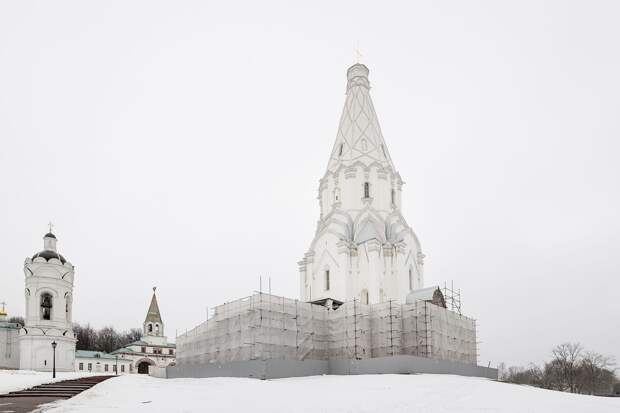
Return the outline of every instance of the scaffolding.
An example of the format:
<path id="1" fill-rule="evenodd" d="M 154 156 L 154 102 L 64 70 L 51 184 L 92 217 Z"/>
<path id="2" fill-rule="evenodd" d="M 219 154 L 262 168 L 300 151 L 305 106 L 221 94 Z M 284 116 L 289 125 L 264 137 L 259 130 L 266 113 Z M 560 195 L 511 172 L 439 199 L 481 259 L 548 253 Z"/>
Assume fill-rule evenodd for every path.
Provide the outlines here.
<path id="1" fill-rule="evenodd" d="M 474 320 L 428 302 L 420 301 L 407 305 L 392 301 L 370 305 L 363 304 L 356 300 L 344 303 L 335 310 L 319 305 L 259 292 L 251 296 L 215 307 L 212 316 L 196 327 L 177 338 L 177 361 L 178 365 L 212 363 L 224 363 L 232 361 L 281 359 L 292 360 L 365 359 L 405 354 L 472 364 L 477 363 L 476 334 L 476 325 Z"/>

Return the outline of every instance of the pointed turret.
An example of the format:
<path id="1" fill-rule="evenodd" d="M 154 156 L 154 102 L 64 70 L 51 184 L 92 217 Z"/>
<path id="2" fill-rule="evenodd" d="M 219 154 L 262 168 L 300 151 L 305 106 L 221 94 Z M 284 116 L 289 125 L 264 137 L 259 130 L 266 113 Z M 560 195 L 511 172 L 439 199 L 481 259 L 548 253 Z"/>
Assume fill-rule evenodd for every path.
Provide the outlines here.
<path id="1" fill-rule="evenodd" d="M 337 135 L 328 165 L 328 172 L 334 172 L 341 166 L 350 166 L 359 161 L 366 166 L 376 163 L 389 170 L 396 172 L 383 137 L 375 110 L 369 93 L 370 85 L 368 78 L 369 70 L 365 65 L 356 63 L 347 70 L 347 85 L 345 105 L 341 117 Z"/>
<path id="2" fill-rule="evenodd" d="M 164 332 L 163 327 L 163 322 L 161 317 L 159 308 L 156 296 L 156 287 L 153 287 L 153 293 L 149 308 L 144 322 L 144 335 L 163 336 Z"/>

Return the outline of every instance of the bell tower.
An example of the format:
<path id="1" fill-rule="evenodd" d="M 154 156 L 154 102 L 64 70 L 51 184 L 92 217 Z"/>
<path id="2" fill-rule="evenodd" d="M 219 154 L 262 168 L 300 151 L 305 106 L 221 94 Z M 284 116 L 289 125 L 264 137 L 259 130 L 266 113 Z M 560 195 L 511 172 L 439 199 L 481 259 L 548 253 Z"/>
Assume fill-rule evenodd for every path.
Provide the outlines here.
<path id="1" fill-rule="evenodd" d="M 24 262 L 26 311 L 25 316 L 25 325 L 20 331 L 19 341 L 20 351 L 20 368 L 29 370 L 46 371 L 51 371 L 54 357 L 54 350 L 51 343 L 56 343 L 55 354 L 56 371 L 74 371 L 74 365 L 76 341 L 72 328 L 73 287 L 75 267 L 57 251 L 57 238 L 52 232 L 50 224 L 50 231 L 43 237 L 44 249 L 31 257 L 27 257 Z"/>

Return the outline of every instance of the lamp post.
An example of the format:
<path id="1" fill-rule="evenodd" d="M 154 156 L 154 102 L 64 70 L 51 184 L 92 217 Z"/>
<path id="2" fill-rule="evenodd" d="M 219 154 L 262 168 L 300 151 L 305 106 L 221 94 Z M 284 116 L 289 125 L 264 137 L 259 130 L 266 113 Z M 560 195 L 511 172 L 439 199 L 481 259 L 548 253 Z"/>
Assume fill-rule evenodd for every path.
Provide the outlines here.
<path id="1" fill-rule="evenodd" d="M 51 344 L 53 349 L 53 378 L 56 378 L 56 374 L 55 357 L 55 352 L 57 345 L 57 344 L 54 340 Z"/>

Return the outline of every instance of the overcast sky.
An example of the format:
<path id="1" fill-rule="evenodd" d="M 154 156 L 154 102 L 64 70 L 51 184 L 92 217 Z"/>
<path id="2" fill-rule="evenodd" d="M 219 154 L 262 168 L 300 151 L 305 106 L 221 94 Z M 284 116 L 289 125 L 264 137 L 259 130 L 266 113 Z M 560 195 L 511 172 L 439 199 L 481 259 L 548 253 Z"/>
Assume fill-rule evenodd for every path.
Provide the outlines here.
<path id="1" fill-rule="evenodd" d="M 42 249 L 48 221 L 54 222 L 60 250 L 76 267 L 73 321 L 123 329 L 141 327 L 154 285 L 169 338 L 203 321 L 207 307 L 249 295 L 259 287 L 259 275 L 271 277 L 274 294 L 298 297 L 298 262 L 309 247 L 319 214 L 317 187 L 326 167 L 344 101 L 347 67 L 354 63 L 357 43 L 370 70 L 371 92 L 390 153 L 404 180 L 402 211 L 423 245 L 427 286 L 452 280 L 462 290 L 465 313 L 479 320 L 480 364 L 541 362 L 554 345 L 569 340 L 620 359 L 620 165 L 620 51 L 620 5 L 616 1 L 359 2 L 267 2 L 146 1 L 66 2 L 2 1 L 0 9 L 0 301 L 6 301 L 11 316 L 24 314 L 23 259 Z"/>

